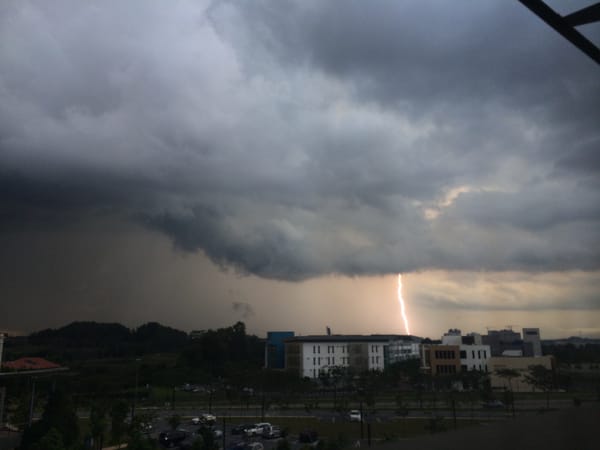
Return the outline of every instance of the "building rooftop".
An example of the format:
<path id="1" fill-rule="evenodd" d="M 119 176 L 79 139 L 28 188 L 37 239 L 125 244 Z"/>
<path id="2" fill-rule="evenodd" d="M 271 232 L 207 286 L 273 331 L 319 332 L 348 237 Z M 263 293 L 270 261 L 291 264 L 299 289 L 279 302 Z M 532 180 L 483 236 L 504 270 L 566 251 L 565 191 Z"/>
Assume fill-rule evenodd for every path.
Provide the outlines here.
<path id="1" fill-rule="evenodd" d="M 287 342 L 388 342 L 392 340 L 411 340 L 418 339 L 413 336 L 407 335 L 397 335 L 393 334 L 385 335 L 381 334 L 369 335 L 339 335 L 334 334 L 330 335 L 320 335 L 298 336 L 292 337 L 285 340 Z"/>
<path id="2" fill-rule="evenodd" d="M 11 361 L 3 362 L 2 366 L 5 368 L 15 370 L 34 370 L 51 369 L 60 368 L 60 365 L 42 358 L 36 357 L 26 357 Z"/>

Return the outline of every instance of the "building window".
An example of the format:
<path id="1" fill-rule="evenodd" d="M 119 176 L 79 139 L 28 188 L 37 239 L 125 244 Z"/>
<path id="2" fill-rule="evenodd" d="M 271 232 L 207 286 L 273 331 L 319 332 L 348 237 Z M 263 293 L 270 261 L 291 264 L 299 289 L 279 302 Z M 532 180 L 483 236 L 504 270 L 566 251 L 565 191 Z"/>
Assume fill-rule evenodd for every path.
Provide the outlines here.
<path id="1" fill-rule="evenodd" d="M 321 364 L 321 357 L 318 357 L 318 363 L 320 367 Z"/>
<path id="2" fill-rule="evenodd" d="M 460 353 L 460 357 L 461 359 L 465 359 L 467 358 L 466 353 L 466 351 L 465 350 L 461 350 Z"/>
<path id="3" fill-rule="evenodd" d="M 320 354 L 320 345 L 318 345 L 317 350 L 318 350 L 318 354 Z"/>
<path id="4" fill-rule="evenodd" d="M 481 354 L 479 349 L 478 352 L 478 359 L 481 359 Z"/>
<path id="5" fill-rule="evenodd" d="M 486 352 L 487 354 L 486 350 L 483 351 L 484 355 L 484 359 L 487 359 L 487 355 Z"/>
<path id="6" fill-rule="evenodd" d="M 313 345 L 313 354 L 316 353 L 316 347 L 317 346 Z"/>
<path id="7" fill-rule="evenodd" d="M 475 352 L 473 349 L 472 354 L 472 358 L 475 359 Z"/>
<path id="8" fill-rule="evenodd" d="M 313 357 L 313 365 L 316 365 L 316 357 Z"/>
<path id="9" fill-rule="evenodd" d="M 335 357 L 332 357 L 332 364 L 335 365 Z"/>

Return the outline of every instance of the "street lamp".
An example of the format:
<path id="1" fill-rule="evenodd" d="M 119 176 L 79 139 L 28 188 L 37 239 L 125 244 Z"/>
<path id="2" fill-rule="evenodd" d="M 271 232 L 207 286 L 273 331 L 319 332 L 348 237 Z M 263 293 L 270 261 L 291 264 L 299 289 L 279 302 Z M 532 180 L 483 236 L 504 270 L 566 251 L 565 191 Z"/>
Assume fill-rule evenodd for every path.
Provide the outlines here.
<path id="1" fill-rule="evenodd" d="M 141 358 L 138 358 L 134 361 L 136 362 L 135 383 L 135 387 L 134 396 L 132 404 L 131 415 L 131 421 L 133 425 L 133 423 L 135 415 L 135 411 L 137 399 L 138 390 L 139 370 L 139 363 L 141 360 Z"/>

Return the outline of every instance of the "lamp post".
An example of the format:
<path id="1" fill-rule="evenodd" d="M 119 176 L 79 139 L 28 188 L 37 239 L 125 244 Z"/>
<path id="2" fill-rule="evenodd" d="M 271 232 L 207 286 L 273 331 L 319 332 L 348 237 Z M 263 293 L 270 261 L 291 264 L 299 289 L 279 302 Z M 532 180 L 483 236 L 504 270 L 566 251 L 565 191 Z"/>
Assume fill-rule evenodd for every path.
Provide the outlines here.
<path id="1" fill-rule="evenodd" d="M 136 362 L 135 383 L 134 397 L 133 398 L 131 413 L 131 421 L 133 425 L 133 423 L 135 415 L 135 411 L 137 399 L 138 390 L 139 370 L 139 363 L 142 359 L 138 358 L 134 361 Z"/>

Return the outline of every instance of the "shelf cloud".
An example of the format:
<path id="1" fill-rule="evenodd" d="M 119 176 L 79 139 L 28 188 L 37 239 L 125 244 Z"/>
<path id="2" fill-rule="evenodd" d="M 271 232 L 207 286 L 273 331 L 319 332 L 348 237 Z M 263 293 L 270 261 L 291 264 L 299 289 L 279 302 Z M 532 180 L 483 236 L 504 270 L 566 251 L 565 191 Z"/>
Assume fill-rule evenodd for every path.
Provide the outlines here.
<path id="1" fill-rule="evenodd" d="M 217 264 L 269 279 L 300 280 L 327 274 L 372 275 L 438 269 L 543 272 L 600 269 L 600 80 L 598 68 L 516 2 L 502 3 L 344 2 L 290 1 L 145 2 L 9 2 L 0 8 L 0 216 L 3 230 L 59 228 L 95 217 L 115 214 L 169 236 L 177 247 L 187 252 L 202 251 Z"/>

